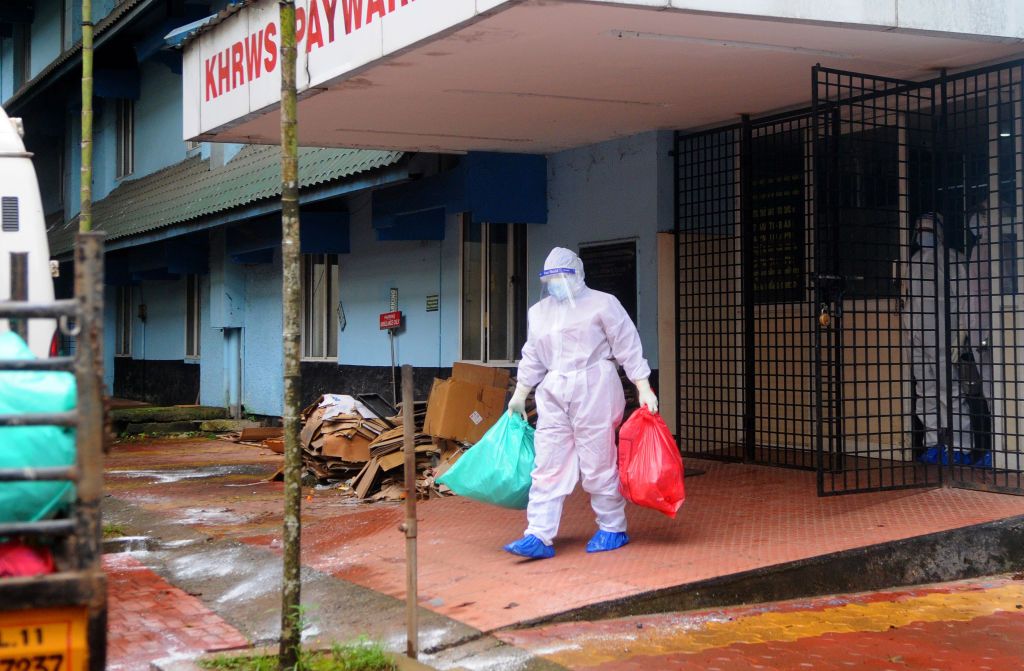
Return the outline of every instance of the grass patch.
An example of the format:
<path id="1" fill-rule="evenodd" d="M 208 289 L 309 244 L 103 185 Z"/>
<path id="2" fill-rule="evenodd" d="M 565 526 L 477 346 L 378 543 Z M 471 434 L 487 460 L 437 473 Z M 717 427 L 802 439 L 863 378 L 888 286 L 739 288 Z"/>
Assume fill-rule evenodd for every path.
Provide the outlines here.
<path id="1" fill-rule="evenodd" d="M 114 523 L 107 523 L 103 525 L 103 538 L 110 538 L 126 536 L 127 528 L 125 525 Z"/>
<path id="2" fill-rule="evenodd" d="M 363 639 L 349 644 L 333 646 L 329 651 L 301 651 L 295 671 L 396 671 L 398 667 L 380 644 Z M 278 658 L 276 654 L 269 655 L 224 655 L 198 661 L 199 667 L 215 671 L 275 671 L 278 667 Z"/>

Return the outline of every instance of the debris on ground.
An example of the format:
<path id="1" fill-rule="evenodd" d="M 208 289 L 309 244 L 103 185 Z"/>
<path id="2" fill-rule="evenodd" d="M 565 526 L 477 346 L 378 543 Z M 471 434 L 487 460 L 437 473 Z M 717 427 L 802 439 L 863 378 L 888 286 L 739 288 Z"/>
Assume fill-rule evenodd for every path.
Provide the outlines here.
<path id="1" fill-rule="evenodd" d="M 404 472 L 404 428 L 402 407 L 371 408 L 347 395 L 329 394 L 321 397 L 302 412 L 303 427 L 300 436 L 304 467 L 320 484 L 335 482 L 348 489 L 358 498 L 371 501 L 405 499 Z M 442 495 L 448 489 L 434 485 L 437 469 L 457 459 L 468 445 L 433 437 L 423 432 L 423 424 L 427 411 L 427 404 L 419 401 L 413 408 L 418 497 L 425 498 Z"/>

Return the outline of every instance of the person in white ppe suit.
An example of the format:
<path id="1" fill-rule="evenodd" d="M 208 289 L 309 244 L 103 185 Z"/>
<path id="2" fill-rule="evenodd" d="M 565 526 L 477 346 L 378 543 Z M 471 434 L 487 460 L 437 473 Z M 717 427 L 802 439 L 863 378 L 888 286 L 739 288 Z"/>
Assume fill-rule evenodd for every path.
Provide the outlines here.
<path id="1" fill-rule="evenodd" d="M 554 555 L 553 542 L 557 534 L 564 501 L 580 479 L 590 498 L 599 530 L 587 545 L 587 552 L 611 551 L 627 544 L 625 501 L 619 489 L 615 432 L 623 417 L 625 399 L 616 364 L 622 365 L 628 378 L 637 386 L 640 404 L 657 413 L 657 400 L 648 381 L 651 370 L 643 356 L 639 332 L 616 297 L 586 287 L 583 264 L 575 252 L 557 247 L 548 254 L 541 277 L 545 296 L 529 310 L 527 339 L 518 369 L 518 382 L 508 409 L 525 417 L 525 400 L 535 388 L 538 419 L 535 437 L 536 460 L 527 510 L 527 527 L 522 538 L 505 546 L 504 550 L 523 557 L 546 558 Z"/>
<path id="2" fill-rule="evenodd" d="M 958 350 L 957 339 L 966 335 L 966 311 L 960 312 L 957 293 L 966 274 L 963 268 L 963 258 L 959 251 L 946 247 L 941 216 L 935 213 L 925 213 L 916 220 L 916 242 L 919 247 L 911 257 L 903 274 L 906 283 L 901 322 L 910 350 L 918 417 L 925 428 L 925 450 L 919 459 L 926 463 L 948 463 L 948 453 L 943 434 L 947 433 L 942 427 L 947 417 L 947 393 L 945 315 L 949 308 L 954 329 L 951 339 L 954 350 Z M 954 463 L 967 464 L 970 460 L 967 452 L 970 448 L 969 410 L 955 378 L 957 367 L 953 367 L 953 402 L 958 410 L 953 413 L 953 431 Z M 948 264 L 950 303 L 948 307 L 944 290 Z"/>
<path id="3" fill-rule="evenodd" d="M 993 255 L 994 235 L 1002 228 L 1003 218 L 1012 212 L 1012 206 L 1005 202 L 1000 202 L 1000 207 L 990 211 L 987 195 L 974 211 L 969 214 L 967 222 L 975 241 L 968 264 L 969 318 L 970 331 L 969 343 L 981 380 L 981 399 L 975 399 L 978 410 L 990 423 L 995 401 L 994 371 L 992 345 L 992 297 L 1003 290 L 993 277 Z M 991 429 L 985 427 L 986 422 L 982 421 L 980 430 L 988 435 L 976 436 L 974 460 L 972 465 L 978 467 L 991 467 Z"/>

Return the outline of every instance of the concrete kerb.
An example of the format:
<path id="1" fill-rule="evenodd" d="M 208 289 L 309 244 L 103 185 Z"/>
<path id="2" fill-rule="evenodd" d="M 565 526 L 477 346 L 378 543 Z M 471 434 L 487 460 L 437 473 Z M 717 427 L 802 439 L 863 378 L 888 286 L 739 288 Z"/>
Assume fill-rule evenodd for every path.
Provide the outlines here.
<path id="1" fill-rule="evenodd" d="M 226 656 L 249 656 L 276 655 L 279 650 L 275 647 L 263 647 L 236 651 L 228 651 L 205 654 L 193 660 L 157 660 L 151 663 L 150 668 L 154 671 L 203 671 L 201 664 L 203 660 L 220 658 Z M 388 653 L 399 671 L 436 671 L 435 667 L 430 666 L 401 654 L 393 653 Z M 322 649 L 326 652 L 330 649 Z"/>
<path id="2" fill-rule="evenodd" d="M 657 590 L 599 603 L 517 623 L 499 630 L 514 630 L 561 622 L 584 621 L 741 605 L 854 592 L 870 591 L 974 578 L 1024 569 L 1024 515 L 847 550 Z"/>

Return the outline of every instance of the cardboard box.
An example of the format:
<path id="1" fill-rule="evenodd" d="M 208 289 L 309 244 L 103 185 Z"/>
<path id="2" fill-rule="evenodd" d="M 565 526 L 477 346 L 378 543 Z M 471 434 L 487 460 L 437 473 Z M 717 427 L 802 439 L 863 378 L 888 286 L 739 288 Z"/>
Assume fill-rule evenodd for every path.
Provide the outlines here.
<path id="1" fill-rule="evenodd" d="M 432 436 L 472 443 L 477 442 L 496 421 L 504 410 L 507 388 L 477 384 L 453 377 L 447 380 L 435 379 L 429 398 L 427 413 L 424 425 L 424 432 Z"/>
<path id="2" fill-rule="evenodd" d="M 458 362 L 453 365 L 452 379 L 457 379 L 487 387 L 495 387 L 503 389 L 507 389 L 509 385 L 510 373 L 508 369 Z"/>
<path id="3" fill-rule="evenodd" d="M 370 460 L 370 445 L 371 441 L 362 435 L 356 434 L 349 437 L 339 433 L 325 435 L 323 439 L 322 455 L 326 457 L 334 457 L 350 462 L 365 462 Z"/>

